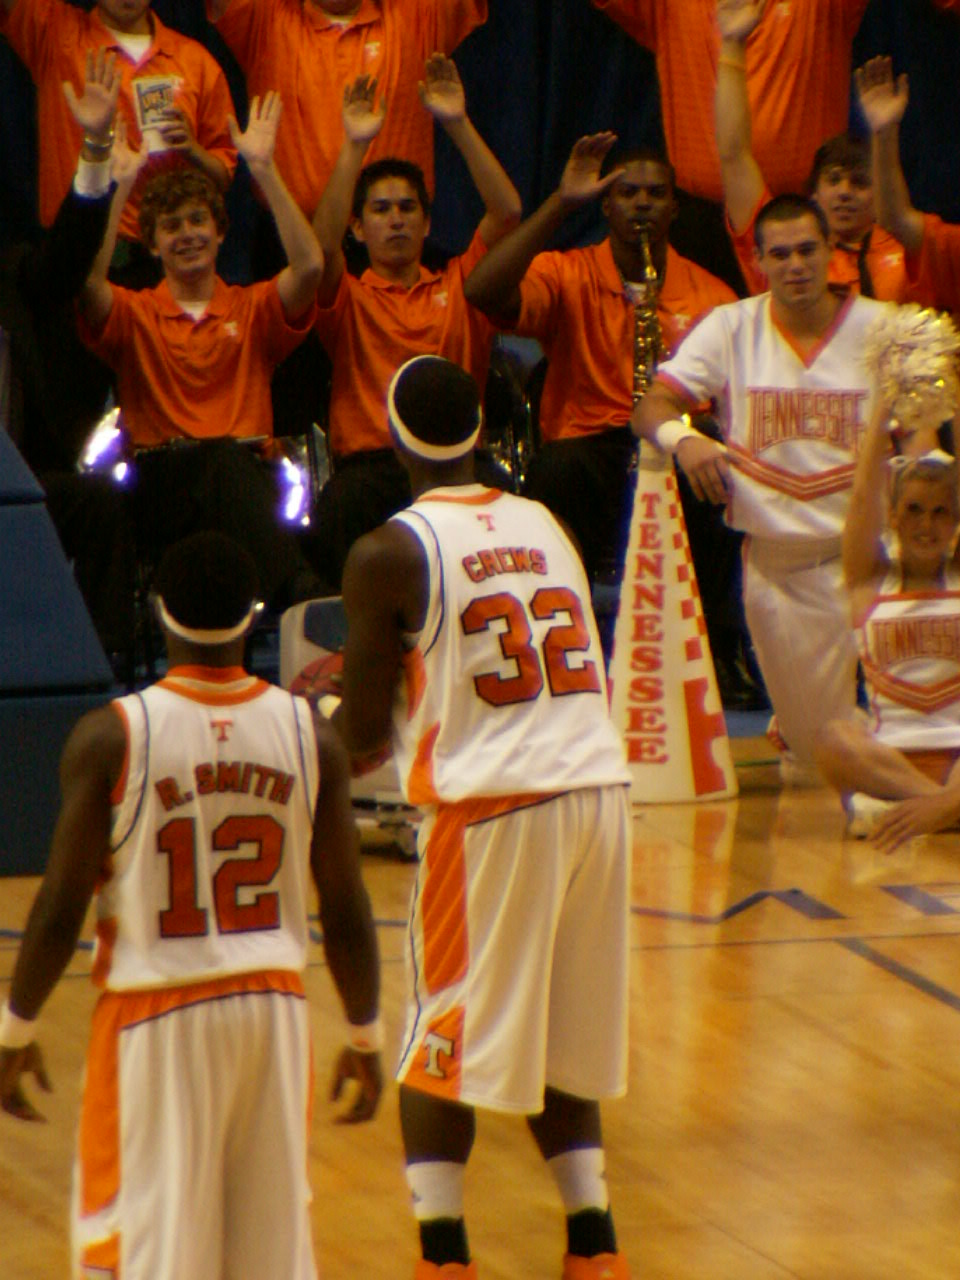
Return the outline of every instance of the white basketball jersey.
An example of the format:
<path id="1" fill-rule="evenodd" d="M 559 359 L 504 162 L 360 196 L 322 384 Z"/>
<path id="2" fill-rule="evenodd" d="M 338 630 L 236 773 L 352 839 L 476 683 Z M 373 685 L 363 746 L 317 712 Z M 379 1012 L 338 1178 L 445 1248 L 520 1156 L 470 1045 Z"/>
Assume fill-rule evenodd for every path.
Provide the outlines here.
<path id="1" fill-rule="evenodd" d="M 432 490 L 394 518 L 408 526 L 422 542 L 429 567 L 429 602 L 424 627 L 406 659 L 406 677 L 394 715 L 395 750 L 404 792 L 411 803 L 426 805 L 477 797 L 550 792 L 628 781 L 623 748 L 609 718 L 603 659 L 583 566 L 568 537 L 543 505 L 477 485 Z"/>
<path id="2" fill-rule="evenodd" d="M 951 567 L 942 590 L 902 592 L 899 566 L 891 570 L 859 627 L 858 639 L 876 735 L 886 745 L 918 750 L 960 747 L 960 575 Z"/>
<path id="3" fill-rule="evenodd" d="M 839 538 L 842 532 L 860 437 L 871 419 L 875 396 L 875 379 L 867 367 L 863 353 L 865 333 L 890 304 L 855 296 L 844 299 L 830 328 L 814 351 L 802 356 L 771 315 L 771 294 L 766 294 L 714 308 L 684 340 L 674 357 L 660 366 L 657 375 L 695 405 L 716 398 L 720 422 L 733 466 L 733 495 L 725 516 L 732 526 L 762 538 Z"/>
<path id="4" fill-rule="evenodd" d="M 126 725 L 128 757 L 113 800 L 110 872 L 98 895 L 98 939 L 93 979 L 114 990 L 182 984 L 228 974 L 277 969 L 301 971 L 306 963 L 310 871 L 309 852 L 319 775 L 316 743 L 309 704 L 239 670 L 177 667 L 160 683 L 114 703 Z"/>

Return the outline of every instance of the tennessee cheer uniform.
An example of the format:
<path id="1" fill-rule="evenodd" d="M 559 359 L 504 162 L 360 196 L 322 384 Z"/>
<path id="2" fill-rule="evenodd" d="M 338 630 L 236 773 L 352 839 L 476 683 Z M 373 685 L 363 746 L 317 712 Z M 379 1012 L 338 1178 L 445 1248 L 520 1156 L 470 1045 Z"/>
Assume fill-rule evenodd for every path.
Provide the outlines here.
<path id="1" fill-rule="evenodd" d="M 472 1105 L 528 1113 L 541 1109 L 545 1084 L 584 1097 L 614 1096 L 625 1089 L 627 916 L 630 842 L 624 752 L 609 720 L 603 662 L 582 566 L 569 540 L 545 507 L 477 485 L 433 490 L 395 517 L 419 537 L 429 569 L 429 601 L 425 623 L 406 659 L 406 677 L 394 715 L 395 748 L 401 783 L 409 800 L 428 809 L 420 834 L 421 861 L 411 914 L 411 959 L 415 978 L 398 1078 L 412 1087 Z"/>
<path id="2" fill-rule="evenodd" d="M 311 1083 L 308 1019 L 301 977 L 306 962 L 310 840 L 320 771 L 309 705 L 239 670 L 180 667 L 146 691 L 114 703 L 125 725 L 128 753 L 112 800 L 111 854 L 98 897 L 94 981 L 106 988 L 94 1012 L 80 1120 L 74 1191 L 74 1239 L 78 1275 L 142 1280 L 192 1276 L 315 1278 L 308 1207 L 307 1130 Z M 171 1210 L 165 1229 L 159 1222 L 160 1205 Z M 229 1152 L 226 1178 L 219 1175 L 225 1148 Z"/>
<path id="3" fill-rule="evenodd" d="M 948 569 L 943 589 L 904 592 L 899 565 L 894 564 L 858 626 L 858 640 L 869 697 L 872 730 L 879 741 L 904 751 L 936 751 L 960 748 L 960 575 L 954 567 Z"/>
<path id="4" fill-rule="evenodd" d="M 888 304 L 859 297 L 844 298 L 828 332 L 811 352 L 803 356 L 772 317 L 771 295 L 765 294 L 713 310 L 658 372 L 658 378 L 693 405 L 715 396 L 732 470 L 732 494 L 726 513 L 729 524 L 746 532 L 744 598 L 748 624 L 782 734 L 797 755 L 809 759 L 817 729 L 829 719 L 848 715 L 854 707 L 856 653 L 840 566 L 840 543 L 859 442 L 873 411 L 875 385 L 862 357 L 865 333 Z"/>

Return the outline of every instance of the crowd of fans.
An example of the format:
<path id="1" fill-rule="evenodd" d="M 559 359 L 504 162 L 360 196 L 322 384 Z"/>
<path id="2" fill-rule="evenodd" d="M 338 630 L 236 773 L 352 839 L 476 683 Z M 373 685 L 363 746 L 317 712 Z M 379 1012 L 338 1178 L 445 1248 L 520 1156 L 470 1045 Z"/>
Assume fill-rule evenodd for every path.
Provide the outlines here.
<path id="1" fill-rule="evenodd" d="M 488 480 L 535 495 L 574 529 L 593 583 L 618 581 L 638 434 L 675 456 L 724 702 L 734 707 L 772 700 L 784 749 L 808 764 L 822 724 L 853 709 L 856 659 L 839 554 L 857 453 L 878 396 L 862 357 L 863 335 L 883 308 L 909 301 L 960 312 L 960 228 L 914 208 L 900 165 L 898 131 L 908 105 L 908 80 L 881 57 L 855 72 L 861 134 L 847 134 L 854 40 L 867 0 L 696 0 L 592 0 L 656 59 L 666 149 L 619 148 L 612 132 L 576 139 L 556 190 L 525 220 L 507 157 L 497 157 L 472 123 L 453 51 L 488 15 L 487 0 L 208 0 L 206 14 L 244 73 L 250 105 L 245 129 L 237 123 L 225 74 L 206 48 L 162 23 L 145 0 L 98 0 L 89 11 L 62 0 L 1 0 L 0 29 L 37 86 L 39 214 L 47 240 L 4 256 L 0 298 L 0 416 L 48 491 L 49 505 L 107 650 L 128 646 L 133 575 L 178 537 L 209 524 L 233 534 L 253 553 L 271 607 L 337 591 L 351 543 L 410 501 L 407 480 L 391 451 L 384 396 L 392 374 L 411 355 L 435 352 L 463 366 L 484 386 L 497 333 L 535 339 L 546 361 L 529 380 L 537 446 L 523 473 L 491 463 Z M 435 124 L 457 150 L 484 209 L 477 228 L 461 227 L 463 252 L 440 264 L 429 254 Z M 311 430 L 323 426 L 332 474 L 314 498 L 306 529 L 277 519 L 275 438 Z M 82 441 L 113 396 L 137 467 L 134 491 L 74 470 Z M 228 284 L 216 271 L 226 227 L 224 198 L 241 160 L 257 194 L 248 283 Z M 607 229 L 600 243 L 562 251 L 551 248 L 569 215 L 598 200 Z M 639 324 L 655 349 L 638 369 Z M 747 534 L 748 583 L 742 590 L 740 544 Z M 933 10 L 960 10 L 957 0 L 924 0 Z"/>

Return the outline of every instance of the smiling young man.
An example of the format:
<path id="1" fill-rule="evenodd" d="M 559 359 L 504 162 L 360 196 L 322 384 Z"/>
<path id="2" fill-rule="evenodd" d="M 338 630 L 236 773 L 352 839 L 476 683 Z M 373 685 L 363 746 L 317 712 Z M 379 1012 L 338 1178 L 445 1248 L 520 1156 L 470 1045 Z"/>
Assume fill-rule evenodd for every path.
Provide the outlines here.
<path id="1" fill-rule="evenodd" d="M 828 276 L 830 283 L 872 297 L 902 302 L 908 290 L 903 245 L 876 222 L 868 143 L 844 133 L 831 137 L 816 149 L 806 189 L 825 214 L 831 250 Z M 755 252 L 754 228 L 758 212 L 773 196 L 753 148 L 750 98 L 748 94 L 748 39 L 762 23 L 775 22 L 773 15 L 763 16 L 764 3 L 745 3 L 741 0 L 721 0 L 716 13 L 721 38 L 715 104 L 716 132 L 728 227 L 743 277 L 751 294 L 762 293 L 769 287 Z"/>
<path id="2" fill-rule="evenodd" d="M 337 590 L 351 543 L 410 502 L 409 482 L 391 447 L 386 408 L 387 389 L 396 369 L 414 354 L 441 355 L 467 370 L 484 387 L 495 328 L 464 300 L 464 281 L 475 264 L 520 218 L 522 204 L 512 181 L 468 118 L 463 87 L 453 60 L 436 53 L 426 60 L 420 94 L 423 114 L 438 121 L 462 156 L 486 211 L 465 250 L 436 272 L 422 264 L 423 245 L 430 228 L 430 202 L 425 176 L 409 159 L 387 157 L 364 167 L 365 157 L 387 118 L 382 98 L 377 102 L 377 82 L 362 75 L 347 89 L 342 110 L 345 139 L 313 223 L 324 254 L 324 273 L 318 292 L 317 332 L 333 363 L 328 436 L 335 472 L 321 494 L 316 515 L 315 564 Z M 368 252 L 370 266 L 359 278 L 347 273 L 342 244 L 348 225 Z"/>
<path id="3" fill-rule="evenodd" d="M 828 286 L 830 251 L 826 221 L 819 206 L 801 196 L 780 196 L 766 205 L 757 218 L 755 246 L 771 292 L 715 309 L 688 337 L 673 358 L 660 368 L 655 384 L 637 408 L 633 423 L 636 433 L 675 456 L 698 497 L 726 506 L 727 523 L 746 532 L 744 599 L 748 625 L 781 733 L 802 765 L 811 762 L 818 729 L 828 720 L 849 715 L 854 706 L 856 655 L 842 580 L 840 544 L 860 438 L 869 420 L 876 392 L 875 378 L 864 357 L 864 335 L 889 304 L 837 293 Z M 684 415 L 707 397 L 719 401 L 723 444 L 699 434 Z"/>
<path id="4" fill-rule="evenodd" d="M 201 174 L 188 168 L 157 176 L 147 187 L 139 214 L 145 245 L 161 264 L 164 278 L 156 288 L 136 291 L 112 285 L 106 277 L 118 215 L 142 164 L 142 156 L 123 146 L 109 234 L 80 298 L 80 336 L 117 374 L 117 399 L 133 446 L 155 452 L 140 462 L 136 502 L 154 523 L 146 541 L 160 546 L 210 524 L 237 538 L 254 556 L 267 598 L 279 607 L 320 591 L 291 534 L 277 525 L 275 485 L 249 448 L 237 442 L 272 435 L 270 380 L 275 366 L 308 335 L 313 319 L 315 293 L 324 258 L 311 229 L 281 180 L 272 158 L 281 108 L 278 94 L 251 103 L 249 124 L 243 135 L 231 118 L 233 139 L 270 204 L 289 265 L 272 280 L 245 287 L 227 285 L 216 273 L 217 255 L 227 224 L 220 191 Z M 192 443 L 193 448 L 157 451 L 155 446 Z"/>
<path id="5" fill-rule="evenodd" d="M 133 146 L 142 147 L 147 161 L 120 220 L 119 235 L 126 243 L 139 241 L 137 211 L 142 190 L 153 173 L 184 164 L 203 173 L 221 190 L 228 188 L 238 157 L 227 126 L 233 107 L 225 76 L 215 59 L 201 44 L 165 26 L 151 10 L 151 0 L 99 0 L 90 10 L 59 0 L 0 0 L 0 29 L 29 70 L 37 88 L 40 219 L 49 226 L 72 181 L 82 136 L 63 98 L 62 83 L 81 89 L 87 55 L 103 50 L 114 54 L 121 79 L 118 110 Z"/>

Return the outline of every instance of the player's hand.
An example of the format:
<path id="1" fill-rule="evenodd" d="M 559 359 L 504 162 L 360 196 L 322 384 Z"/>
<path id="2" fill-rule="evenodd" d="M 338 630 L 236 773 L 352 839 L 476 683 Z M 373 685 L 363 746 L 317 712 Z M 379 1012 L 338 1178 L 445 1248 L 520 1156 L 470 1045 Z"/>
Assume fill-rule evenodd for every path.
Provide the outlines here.
<path id="1" fill-rule="evenodd" d="M 347 1045 L 341 1052 L 336 1064 L 330 1092 L 331 1101 L 339 1101 L 349 1081 L 355 1081 L 357 1088 L 352 1106 L 337 1116 L 337 1123 L 358 1123 L 371 1119 L 376 1111 L 383 1088 L 383 1076 L 380 1052 L 362 1052 Z"/>
<path id="2" fill-rule="evenodd" d="M 757 3 L 746 3 L 742 0 L 718 0 L 717 9 L 717 26 L 722 40 L 745 42 L 759 23 L 766 5 L 766 0 L 761 0 Z"/>
<path id="3" fill-rule="evenodd" d="M 905 113 L 908 102 L 908 78 L 905 72 L 894 80 L 891 58 L 887 57 L 875 57 L 854 72 L 854 80 L 860 108 L 872 134 L 899 124 Z"/>
<path id="4" fill-rule="evenodd" d="M 960 813 L 960 799 L 955 791 L 945 789 L 939 793 L 905 800 L 894 806 L 881 816 L 874 829 L 873 842 L 881 852 L 889 854 L 901 844 L 915 836 L 945 829 L 955 824 Z"/>
<path id="5" fill-rule="evenodd" d="M 114 117 L 122 78 L 116 66 L 116 52 L 107 52 L 102 46 L 96 53 L 91 50 L 86 53 L 84 86 L 82 96 L 78 97 L 71 83 L 65 81 L 62 87 L 69 108 L 77 124 L 85 135 L 96 141 L 108 142 L 111 123 Z"/>
<path id="6" fill-rule="evenodd" d="M 255 96 L 250 103 L 247 128 L 241 133 L 235 119 L 228 116 L 228 126 L 233 143 L 252 171 L 269 169 L 273 159 L 282 108 L 281 94 L 271 89 L 262 98 Z"/>
<path id="7" fill-rule="evenodd" d="M 417 84 L 421 103 L 442 126 L 465 119 L 466 113 L 465 93 L 455 62 L 444 54 L 435 52 L 427 60 L 425 66 L 425 79 Z"/>
<path id="8" fill-rule="evenodd" d="M 601 179 L 600 171 L 605 157 L 618 138 L 615 133 L 608 131 L 582 137 L 575 143 L 562 174 L 558 190 L 560 195 L 567 204 L 576 205 L 584 203 L 603 194 L 622 173 L 618 167 Z"/>
<path id="9" fill-rule="evenodd" d="M 21 1077 L 32 1074 L 40 1088 L 47 1093 L 52 1092 L 52 1085 L 46 1071 L 39 1045 L 34 1041 L 20 1049 L 0 1048 L 0 1108 L 19 1119 L 30 1121 L 43 1121 L 45 1117 L 30 1102 L 23 1090 Z"/>
<path id="10" fill-rule="evenodd" d="M 147 160 L 146 150 L 134 149 L 130 143 L 127 123 L 121 115 L 117 117 L 114 140 L 111 155 L 111 176 L 118 186 L 127 190 L 131 189 Z"/>
<path id="11" fill-rule="evenodd" d="M 345 85 L 343 97 L 342 118 L 346 136 L 351 142 L 368 143 L 379 133 L 385 117 L 386 107 L 385 99 L 376 102 L 377 78 L 361 74 L 352 83 Z"/>
<path id="12" fill-rule="evenodd" d="M 716 505 L 724 505 L 728 500 L 732 491 L 731 471 L 726 449 L 721 445 L 705 436 L 683 438 L 677 447 L 675 457 L 690 483 L 694 495 L 701 501 L 708 501 Z"/>

